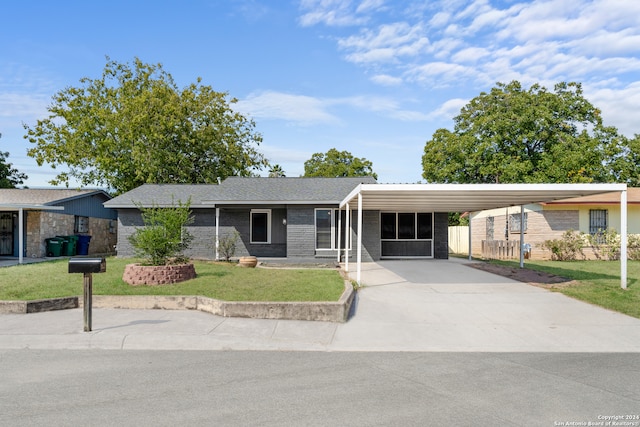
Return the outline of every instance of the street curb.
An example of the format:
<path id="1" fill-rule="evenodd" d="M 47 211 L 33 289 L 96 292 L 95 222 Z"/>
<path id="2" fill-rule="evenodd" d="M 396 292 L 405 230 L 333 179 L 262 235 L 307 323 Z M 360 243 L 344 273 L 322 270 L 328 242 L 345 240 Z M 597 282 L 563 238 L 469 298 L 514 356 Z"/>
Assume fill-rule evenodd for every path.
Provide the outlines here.
<path id="1" fill-rule="evenodd" d="M 351 282 L 344 280 L 345 288 L 339 300 L 334 302 L 239 302 L 219 300 L 201 296 L 112 296 L 92 295 L 92 308 L 131 309 L 197 310 L 224 317 L 237 317 L 267 319 L 298 320 L 326 321 L 343 323 L 347 321 L 355 295 Z M 77 308 L 83 306 L 82 298 L 76 297 L 48 299 L 30 301 L 0 301 L 0 314 L 19 314 Z"/>

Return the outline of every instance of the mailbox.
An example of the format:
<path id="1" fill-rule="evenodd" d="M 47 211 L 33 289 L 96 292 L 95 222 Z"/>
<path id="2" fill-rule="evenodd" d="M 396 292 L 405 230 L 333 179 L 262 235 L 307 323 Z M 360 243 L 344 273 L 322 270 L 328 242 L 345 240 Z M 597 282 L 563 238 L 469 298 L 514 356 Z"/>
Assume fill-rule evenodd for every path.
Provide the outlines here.
<path id="1" fill-rule="evenodd" d="M 68 273 L 101 273 L 106 272 L 106 258 L 70 258 L 68 266 Z"/>

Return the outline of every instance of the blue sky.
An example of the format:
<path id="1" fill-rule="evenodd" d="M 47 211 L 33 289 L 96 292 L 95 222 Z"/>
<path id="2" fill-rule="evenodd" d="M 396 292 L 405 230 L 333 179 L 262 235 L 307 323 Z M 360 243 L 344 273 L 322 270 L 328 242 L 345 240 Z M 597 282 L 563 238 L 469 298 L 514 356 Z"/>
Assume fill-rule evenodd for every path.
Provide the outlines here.
<path id="1" fill-rule="evenodd" d="M 68 86 L 78 86 L 82 77 L 99 78 L 108 57 L 119 62 L 131 62 L 135 56 L 148 63 L 161 63 L 182 88 L 202 76 L 203 82 L 240 100 L 234 108 L 253 118 L 265 141 L 258 148 L 273 164 L 280 164 L 288 176 L 303 175 L 305 161 L 314 153 L 336 148 L 370 160 L 381 182 L 419 182 L 422 173 L 421 158 L 425 143 L 439 127 L 452 128 L 452 119 L 466 102 L 500 82 L 518 80 L 528 87 L 535 82 L 550 88 L 559 81 L 581 81 L 587 98 L 602 111 L 605 122 L 630 137 L 640 131 L 640 3 L 636 0 L 552 0 L 544 1 L 486 0 L 403 1 L 387 0 L 206 0 L 166 1 L 162 0 L 48 1 L 21 0 L 3 3 L 0 36 L 0 151 L 10 152 L 9 162 L 30 177 L 25 184 L 33 188 L 45 186 L 56 172 L 45 166 L 40 167 L 25 153 L 30 146 L 23 138 L 22 122 L 32 125 L 45 114 L 52 95 Z"/>

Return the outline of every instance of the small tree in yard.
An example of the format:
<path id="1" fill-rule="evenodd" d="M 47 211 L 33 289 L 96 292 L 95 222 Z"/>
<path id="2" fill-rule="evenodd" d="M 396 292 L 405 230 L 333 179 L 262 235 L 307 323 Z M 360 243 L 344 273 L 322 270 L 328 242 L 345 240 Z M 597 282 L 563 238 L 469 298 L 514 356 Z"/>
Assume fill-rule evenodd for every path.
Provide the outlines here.
<path id="1" fill-rule="evenodd" d="M 234 230 L 233 232 L 224 236 L 219 239 L 218 244 L 218 249 L 224 260 L 228 262 L 235 254 L 238 238 L 239 240 L 240 234 L 238 231 Z"/>
<path id="2" fill-rule="evenodd" d="M 150 208 L 145 208 L 138 206 L 141 212 L 145 227 L 136 229 L 135 233 L 129 236 L 129 241 L 133 245 L 136 255 L 144 258 L 146 263 L 157 266 L 166 265 L 172 263 L 184 263 L 188 259 L 181 253 L 188 248 L 193 236 L 185 230 L 186 226 L 194 221 L 190 209 L 190 200 L 185 204 L 179 202 L 169 207 L 162 207 L 154 206 Z"/>

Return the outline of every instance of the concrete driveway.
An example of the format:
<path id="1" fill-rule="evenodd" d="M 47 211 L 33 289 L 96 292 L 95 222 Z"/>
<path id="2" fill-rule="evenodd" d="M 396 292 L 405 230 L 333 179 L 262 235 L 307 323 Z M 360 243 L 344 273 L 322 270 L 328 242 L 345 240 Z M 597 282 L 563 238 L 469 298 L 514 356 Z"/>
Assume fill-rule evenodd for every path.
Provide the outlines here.
<path id="1" fill-rule="evenodd" d="M 217 350 L 337 351 L 548 352 L 640 352 L 640 320 L 574 300 L 559 294 L 469 267 L 466 259 L 387 261 L 363 264 L 362 279 L 365 287 L 358 292 L 354 316 L 346 323 L 220 317 L 199 311 L 99 309 L 93 310 L 93 332 L 82 332 L 83 312 L 77 309 L 30 314 L 0 314 L 0 349 L 30 349 Z"/>
<path id="2" fill-rule="evenodd" d="M 469 261 L 454 258 L 447 260 L 410 260 L 384 261 L 363 264 L 361 277 L 364 288 L 358 294 L 355 317 L 336 331 L 331 347 L 336 350 L 354 350 L 364 347 L 370 350 L 409 351 L 488 351 L 609 352 L 640 351 L 640 320 L 572 299 L 563 295 L 469 267 Z"/>

